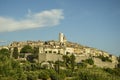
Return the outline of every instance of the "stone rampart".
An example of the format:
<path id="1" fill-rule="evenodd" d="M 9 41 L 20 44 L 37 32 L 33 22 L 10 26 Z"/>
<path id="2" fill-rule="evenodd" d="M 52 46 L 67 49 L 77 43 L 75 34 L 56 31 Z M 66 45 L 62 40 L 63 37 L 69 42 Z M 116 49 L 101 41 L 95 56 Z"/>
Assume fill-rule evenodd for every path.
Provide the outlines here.
<path id="1" fill-rule="evenodd" d="M 46 61 L 53 61 L 54 62 L 58 60 L 62 61 L 62 55 L 58 54 L 50 54 L 52 53 L 42 54 L 40 52 L 39 57 L 39 62 Z"/>

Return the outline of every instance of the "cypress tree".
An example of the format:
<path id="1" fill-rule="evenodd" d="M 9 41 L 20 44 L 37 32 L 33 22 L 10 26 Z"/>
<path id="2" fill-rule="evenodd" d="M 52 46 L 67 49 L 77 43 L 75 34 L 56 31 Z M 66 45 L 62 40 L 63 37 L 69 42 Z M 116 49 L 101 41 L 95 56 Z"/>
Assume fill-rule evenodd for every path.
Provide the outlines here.
<path id="1" fill-rule="evenodd" d="M 18 48 L 16 47 L 15 46 L 13 52 L 13 56 L 16 60 L 17 59 L 19 55 L 18 52 Z"/>

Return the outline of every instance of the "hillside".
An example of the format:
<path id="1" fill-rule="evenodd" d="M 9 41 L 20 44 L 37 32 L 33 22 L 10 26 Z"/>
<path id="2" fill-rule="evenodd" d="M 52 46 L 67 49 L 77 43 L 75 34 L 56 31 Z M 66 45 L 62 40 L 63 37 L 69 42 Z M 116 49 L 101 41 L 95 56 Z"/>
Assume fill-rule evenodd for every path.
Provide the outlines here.
<path id="1" fill-rule="evenodd" d="M 19 41 L 15 41 L 11 43 L 7 46 L 1 46 L 0 49 L 0 80 L 46 80 L 119 80 L 120 78 L 120 73 L 119 75 L 120 67 L 120 56 L 119 58 L 104 51 L 94 48 L 78 44 L 78 43 L 71 42 L 66 40 L 65 36 L 63 34 L 59 34 L 59 41 L 52 40 L 48 41 L 23 41 L 25 42 Z"/>
<path id="2" fill-rule="evenodd" d="M 86 46 L 80 45 L 80 44 L 68 41 L 67 40 L 64 34 L 62 33 L 60 33 L 59 36 L 59 41 L 52 40 L 48 41 L 39 41 L 41 40 L 35 41 L 23 41 L 25 42 L 19 41 L 20 42 L 15 41 L 8 45 L 9 46 L 0 47 L 0 49 L 2 48 L 6 48 L 10 50 L 11 54 L 12 57 L 14 50 L 15 47 L 17 47 L 19 55 L 22 55 L 21 50 L 27 45 L 31 46 L 32 49 L 36 48 L 38 49 L 38 53 L 37 53 L 39 57 L 38 56 L 37 62 L 48 61 L 54 61 L 58 60 L 58 57 L 61 61 L 62 60 L 62 56 L 65 55 L 70 55 L 74 54 L 76 58 L 76 60 L 74 60 L 78 63 L 81 62 L 81 61 L 86 59 L 93 58 L 93 59 L 95 63 L 95 65 L 99 66 L 100 67 L 108 67 L 113 68 L 117 65 L 118 61 L 117 62 L 117 57 L 106 52 L 98 49 Z M 25 58 L 30 55 L 32 54 L 25 54 L 26 57 Z M 30 51 L 29 53 L 31 53 Z"/>

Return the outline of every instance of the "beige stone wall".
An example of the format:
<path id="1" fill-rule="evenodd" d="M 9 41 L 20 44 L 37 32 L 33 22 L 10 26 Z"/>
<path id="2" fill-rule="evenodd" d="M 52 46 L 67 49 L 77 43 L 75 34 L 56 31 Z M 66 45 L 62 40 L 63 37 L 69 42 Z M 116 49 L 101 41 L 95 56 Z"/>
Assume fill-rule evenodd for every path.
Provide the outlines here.
<path id="1" fill-rule="evenodd" d="M 82 61 L 83 60 L 89 59 L 88 58 L 88 56 L 84 55 L 80 55 L 82 56 L 76 56 L 76 60 L 74 60 L 78 63 Z"/>
<path id="2" fill-rule="evenodd" d="M 38 62 L 40 63 L 44 61 L 46 61 L 46 54 L 43 54 L 39 53 Z"/>
<path id="3" fill-rule="evenodd" d="M 53 54 L 47 53 L 49 54 L 42 53 L 44 54 L 39 53 L 39 60 L 38 58 L 39 62 L 38 60 L 39 63 L 43 61 L 53 61 L 54 62 L 58 60 L 62 61 L 62 55 L 57 54 Z"/>
<path id="4" fill-rule="evenodd" d="M 49 61 L 53 61 L 54 62 L 58 60 L 62 61 L 62 55 L 56 54 L 46 54 L 46 60 Z"/>
<path id="5" fill-rule="evenodd" d="M 94 58 L 94 64 L 99 67 L 106 68 L 115 68 L 116 64 L 117 63 L 106 62 L 100 61 L 102 60 L 98 58 Z"/>
<path id="6" fill-rule="evenodd" d="M 100 60 L 102 59 L 97 58 L 93 58 L 94 62 L 94 65 L 98 66 L 96 67 L 107 68 L 115 68 L 115 67 L 117 63 L 118 62 L 114 63 L 110 62 L 104 62 Z M 82 55 L 80 56 L 76 56 L 76 60 L 74 61 L 78 62 L 82 62 L 80 61 L 90 58 L 88 56 Z"/>

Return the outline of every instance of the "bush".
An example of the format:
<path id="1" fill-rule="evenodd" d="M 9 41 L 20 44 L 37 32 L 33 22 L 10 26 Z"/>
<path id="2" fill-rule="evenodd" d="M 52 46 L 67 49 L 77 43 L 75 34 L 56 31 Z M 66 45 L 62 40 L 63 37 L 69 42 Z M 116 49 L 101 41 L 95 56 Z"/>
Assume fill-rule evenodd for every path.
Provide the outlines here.
<path id="1" fill-rule="evenodd" d="M 51 69 L 49 69 L 49 71 L 48 69 L 49 75 L 51 79 L 52 80 L 64 80 L 66 76 L 65 75 L 64 71 L 62 70 L 61 69 L 59 75 L 55 70 Z"/>
<path id="2" fill-rule="evenodd" d="M 0 50 L 0 54 L 1 54 L 7 57 L 10 57 L 10 53 L 8 49 L 3 48 Z"/>
<path id="3" fill-rule="evenodd" d="M 111 58 L 110 60 L 109 57 L 99 56 L 97 57 L 99 58 L 104 62 L 109 61 L 107 62 L 112 62 Z"/>
<path id="4" fill-rule="evenodd" d="M 38 78 L 43 80 L 47 80 L 49 77 L 49 72 L 45 70 L 43 70 L 38 73 Z"/>
<path id="5" fill-rule="evenodd" d="M 85 60 L 82 62 L 85 62 L 91 65 L 95 64 L 94 63 L 93 59 L 91 58 Z"/>
<path id="6" fill-rule="evenodd" d="M 109 73 L 112 74 L 114 74 L 114 70 L 110 68 L 105 68 L 104 70 Z"/>
<path id="7" fill-rule="evenodd" d="M 117 74 L 115 74 L 114 76 L 112 71 L 114 71 L 114 69 L 109 69 L 109 68 L 105 70 L 110 71 L 110 73 L 104 71 L 103 69 L 99 68 L 89 68 L 85 69 L 87 68 L 81 68 L 83 69 L 79 69 L 77 76 L 78 74 L 77 78 L 76 76 L 74 80 L 120 80 L 120 76 L 115 75 Z M 119 70 L 117 70 L 118 72 L 119 72 Z M 110 74 L 111 72 L 112 74 Z M 119 73 L 118 73 L 118 74 L 119 74 Z"/>
<path id="8" fill-rule="evenodd" d="M 20 78 L 18 79 L 21 80 L 27 80 L 27 75 L 25 74 L 21 74 Z"/>
<path id="9" fill-rule="evenodd" d="M 83 62 L 79 63 L 77 65 L 78 68 L 86 68 L 87 66 L 87 64 Z"/>
<path id="10" fill-rule="evenodd" d="M 64 80 L 66 76 L 64 72 L 64 70 L 60 70 L 59 76 L 59 80 Z"/>
<path id="11" fill-rule="evenodd" d="M 55 70 L 51 69 L 48 70 L 50 78 L 53 80 L 57 80 L 57 72 L 56 74 Z"/>
<path id="12" fill-rule="evenodd" d="M 72 75 L 72 71 L 70 69 L 66 69 L 65 71 L 64 69 L 64 72 L 66 76 L 67 77 L 71 77 Z"/>
<path id="13" fill-rule="evenodd" d="M 27 80 L 37 80 L 38 78 L 38 76 L 36 72 L 30 71 L 31 72 L 26 72 L 27 78 Z"/>

